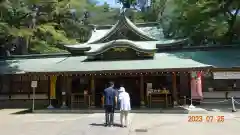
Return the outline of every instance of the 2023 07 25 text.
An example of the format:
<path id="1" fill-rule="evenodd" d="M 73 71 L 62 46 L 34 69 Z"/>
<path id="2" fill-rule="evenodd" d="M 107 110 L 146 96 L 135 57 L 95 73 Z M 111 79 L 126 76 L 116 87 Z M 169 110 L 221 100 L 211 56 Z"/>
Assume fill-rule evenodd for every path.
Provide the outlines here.
<path id="1" fill-rule="evenodd" d="M 223 123 L 225 119 L 224 116 L 208 116 L 194 115 L 190 115 L 192 116 L 188 116 L 188 122 L 195 123 L 206 122 L 211 123 L 212 122 Z"/>

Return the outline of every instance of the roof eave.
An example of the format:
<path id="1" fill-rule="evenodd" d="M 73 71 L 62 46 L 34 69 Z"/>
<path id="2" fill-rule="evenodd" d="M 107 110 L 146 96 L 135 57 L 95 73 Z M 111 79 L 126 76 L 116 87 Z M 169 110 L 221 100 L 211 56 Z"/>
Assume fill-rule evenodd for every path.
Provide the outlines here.
<path id="1" fill-rule="evenodd" d="M 86 55 L 97 55 L 102 53 L 112 48 L 117 47 L 125 47 L 133 49 L 139 52 L 149 53 L 153 52 L 157 52 L 158 49 L 156 47 L 154 48 L 142 48 L 138 46 L 133 42 L 128 40 L 115 40 L 117 41 L 112 41 L 108 42 L 102 47 L 101 47 L 94 51 L 90 52 L 90 50 L 85 52 Z"/>
<path id="2" fill-rule="evenodd" d="M 114 26 L 112 26 L 112 27 L 104 36 L 100 38 L 95 40 L 96 41 L 88 42 L 88 44 L 94 44 L 99 43 L 103 40 L 107 38 L 113 34 L 111 33 L 114 33 L 118 28 L 119 26 L 120 28 L 121 24 L 119 20 L 118 20 Z"/>
<path id="3" fill-rule="evenodd" d="M 100 51 L 88 52 L 83 52 L 88 56 L 95 56 L 103 53 L 108 50 L 98 50 Z M 136 50 L 137 52 L 148 53 L 156 53 L 157 51 L 157 49 L 150 49 L 146 50 L 138 48 L 139 49 L 133 49 Z"/>
<path id="4" fill-rule="evenodd" d="M 87 51 L 91 50 L 91 48 L 89 45 L 88 47 L 76 48 L 69 47 L 65 47 L 67 51 L 74 55 L 75 54 L 84 54 L 85 51 Z"/>
<path id="5" fill-rule="evenodd" d="M 34 74 L 45 73 L 60 74 L 68 72 L 68 73 L 72 73 L 87 74 L 102 74 L 103 72 L 106 73 L 132 73 L 137 72 L 135 73 L 146 72 L 161 72 L 159 71 L 164 72 L 172 72 L 170 71 L 174 72 L 179 71 L 179 72 L 184 71 L 190 71 L 188 70 L 195 71 L 209 71 L 207 70 L 212 69 L 212 66 L 204 66 L 200 67 L 196 67 L 180 68 L 166 68 L 150 69 L 134 69 L 128 70 L 130 69 L 126 70 L 101 70 L 85 71 L 73 71 L 75 70 L 65 71 L 66 70 L 62 71 L 44 71 L 36 72 L 30 71 L 32 72 L 25 72 L 28 74 Z"/>
<path id="6" fill-rule="evenodd" d="M 186 42 L 190 39 L 186 38 L 184 39 L 177 39 L 172 42 L 166 43 L 157 43 L 156 46 L 160 46 L 159 47 L 167 45 L 169 46 L 170 45 L 178 45 Z"/>
<path id="7" fill-rule="evenodd" d="M 158 40 L 145 34 L 143 33 L 145 32 L 143 32 L 134 24 L 125 16 L 124 17 L 123 22 L 125 23 L 127 27 L 133 31 L 135 33 L 141 37 L 148 41 L 156 41 Z M 132 26 L 133 24 L 135 27 L 136 28 L 132 27 Z M 130 24 L 131 22 L 132 24 Z"/>

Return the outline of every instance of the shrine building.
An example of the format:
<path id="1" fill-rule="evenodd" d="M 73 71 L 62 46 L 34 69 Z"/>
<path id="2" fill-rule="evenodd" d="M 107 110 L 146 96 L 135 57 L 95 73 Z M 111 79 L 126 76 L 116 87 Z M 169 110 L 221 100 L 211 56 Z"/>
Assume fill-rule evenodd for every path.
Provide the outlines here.
<path id="1" fill-rule="evenodd" d="M 8 58 L 0 59 L 0 107 L 31 107 L 33 95 L 32 81 L 38 81 L 35 90 L 36 107 L 42 108 L 47 106 L 51 103 L 56 108 L 65 107 L 75 109 L 93 107 L 101 107 L 101 96 L 104 89 L 109 81 L 113 81 L 117 90 L 121 84 L 130 93 L 132 106 L 136 108 L 143 106 L 151 108 L 154 107 L 173 107 L 174 104 L 184 104 L 190 98 L 198 100 L 221 98 L 225 98 L 219 92 L 229 91 L 229 85 L 237 81 L 237 77 L 226 84 L 222 83 L 220 89 L 216 84 L 220 85 L 213 77 L 214 73 L 229 71 L 238 73 L 240 64 L 239 48 L 222 48 L 206 50 L 205 48 L 200 48 L 188 47 L 188 39 L 165 39 L 162 30 L 157 23 L 143 23 L 139 24 L 133 23 L 123 12 L 114 26 L 97 26 L 92 32 L 91 38 L 85 43 L 73 45 L 65 45 L 66 49 L 69 53 L 59 54 L 26 55 L 22 56 L 9 56 Z M 224 78 L 219 77 L 222 82 L 226 82 Z M 213 92 L 218 91 L 218 98 Z M 194 84 L 191 80 L 195 80 Z"/>

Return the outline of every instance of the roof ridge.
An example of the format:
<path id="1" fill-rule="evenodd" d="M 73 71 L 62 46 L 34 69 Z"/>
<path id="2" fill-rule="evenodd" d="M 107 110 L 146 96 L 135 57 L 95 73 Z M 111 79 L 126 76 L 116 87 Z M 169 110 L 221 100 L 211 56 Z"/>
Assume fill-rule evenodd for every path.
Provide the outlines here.
<path id="1" fill-rule="evenodd" d="M 158 22 L 145 22 L 141 23 L 135 23 L 133 24 L 139 28 L 140 27 L 148 27 L 157 26 L 158 24 Z M 92 26 L 96 28 L 96 30 L 109 29 L 111 29 L 116 23 L 115 24 L 103 25 L 92 25 L 91 23 Z"/>

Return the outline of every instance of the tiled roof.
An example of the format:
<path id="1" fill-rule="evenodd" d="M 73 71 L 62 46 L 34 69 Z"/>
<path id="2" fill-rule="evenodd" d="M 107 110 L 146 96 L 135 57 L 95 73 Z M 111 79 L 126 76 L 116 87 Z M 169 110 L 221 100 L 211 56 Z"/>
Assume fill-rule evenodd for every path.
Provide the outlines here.
<path id="1" fill-rule="evenodd" d="M 206 64 L 202 62 L 196 61 L 190 58 L 183 57 L 179 57 L 178 55 L 167 53 L 156 53 L 153 59 L 143 60 L 135 60 L 113 61 L 96 61 L 86 62 L 86 56 L 73 56 L 65 57 L 67 56 L 52 58 L 46 58 L 26 59 L 6 60 L 0 62 L 0 68 L 1 74 L 12 74 L 28 72 L 72 72 L 77 71 L 81 72 L 106 71 L 118 71 L 141 70 L 155 70 L 170 69 L 193 68 L 202 68 L 211 66 L 211 64 Z"/>

